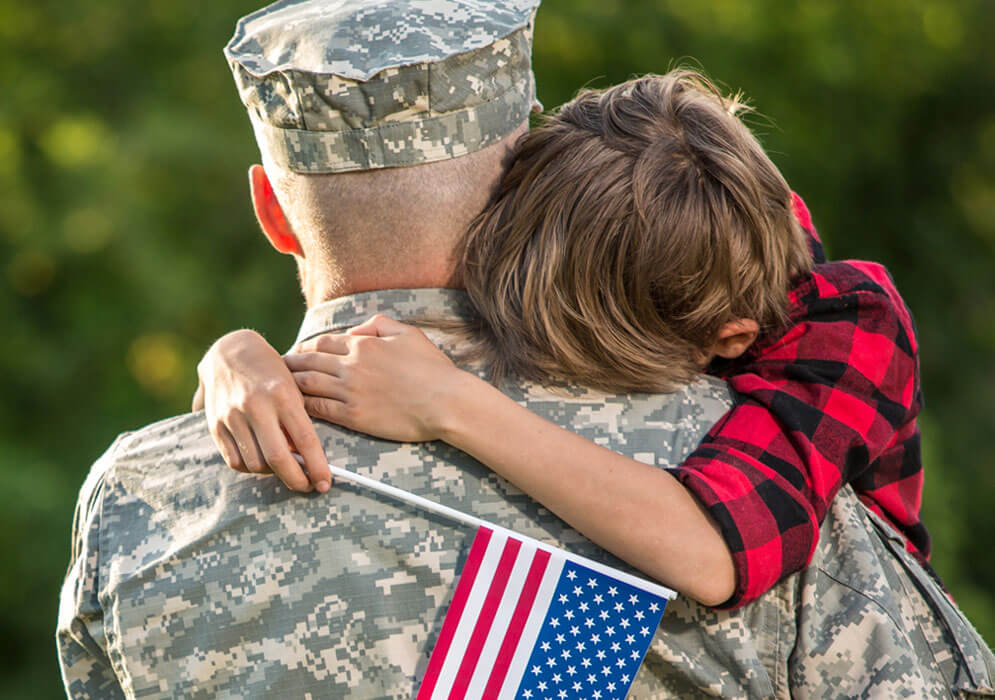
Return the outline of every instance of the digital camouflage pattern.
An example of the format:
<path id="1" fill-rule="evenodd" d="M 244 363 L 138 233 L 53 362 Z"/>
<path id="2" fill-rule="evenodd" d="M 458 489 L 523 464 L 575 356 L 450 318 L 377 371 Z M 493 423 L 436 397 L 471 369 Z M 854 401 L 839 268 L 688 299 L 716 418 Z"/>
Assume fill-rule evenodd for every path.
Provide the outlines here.
<path id="1" fill-rule="evenodd" d="M 95 465 L 81 491 L 74 530 L 72 560 L 62 594 L 57 638 L 64 679 L 71 697 L 178 697 L 411 698 L 424 671 L 474 531 L 342 482 L 324 496 L 294 494 L 274 479 L 239 474 L 224 467 L 200 413 L 176 417 L 121 437 Z M 670 603 L 629 698 L 842 696 L 949 697 L 946 686 L 991 684 L 991 655 L 952 605 L 947 607 L 970 657 L 964 661 L 926 606 L 904 603 L 912 579 L 884 548 L 864 509 L 845 488 L 828 514 L 811 568 L 784 581 L 754 604 L 734 611 L 712 611 L 682 597 Z M 462 453 L 440 443 L 416 445 L 385 442 L 320 422 L 317 428 L 331 462 L 603 562 L 626 568 L 501 478 Z M 580 388 L 508 383 L 502 388 L 530 409 L 605 446 L 663 468 L 680 460 L 731 403 L 725 385 L 706 378 L 672 395 L 609 396 Z M 396 290 L 353 295 L 313 308 L 306 317 L 299 339 L 350 327 L 379 312 L 398 318 L 466 319 L 466 296 L 453 290 Z M 450 352 L 458 348 L 449 338 L 433 335 Z M 926 638 L 931 649 L 907 641 Z"/>
<path id="2" fill-rule="evenodd" d="M 531 66 L 533 19 L 538 0 L 491 1 L 477 0 L 281 0 L 240 20 L 225 53 L 263 154 L 278 166 L 300 173 L 322 173 L 412 165 L 457 157 L 494 144 L 524 122 L 535 100 L 535 86 Z"/>

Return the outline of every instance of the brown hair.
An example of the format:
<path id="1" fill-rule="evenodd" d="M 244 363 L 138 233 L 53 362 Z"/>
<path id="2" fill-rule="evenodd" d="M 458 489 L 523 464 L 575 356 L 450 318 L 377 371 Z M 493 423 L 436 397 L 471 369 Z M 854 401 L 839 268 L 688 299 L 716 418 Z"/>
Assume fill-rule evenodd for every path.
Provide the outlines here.
<path id="1" fill-rule="evenodd" d="M 564 379 L 611 391 L 668 391 L 693 378 L 724 322 L 751 317 L 768 330 L 785 322 L 790 279 L 811 267 L 811 256 L 793 213 L 789 186 L 747 127 L 735 116 L 745 108 L 737 98 L 726 98 L 702 75 L 682 68 L 662 76 L 648 75 L 602 91 L 586 90 L 518 141 L 513 159 L 489 206 L 472 224 L 462 245 L 461 280 L 479 314 L 483 351 L 496 376 L 510 372 L 536 380 Z"/>

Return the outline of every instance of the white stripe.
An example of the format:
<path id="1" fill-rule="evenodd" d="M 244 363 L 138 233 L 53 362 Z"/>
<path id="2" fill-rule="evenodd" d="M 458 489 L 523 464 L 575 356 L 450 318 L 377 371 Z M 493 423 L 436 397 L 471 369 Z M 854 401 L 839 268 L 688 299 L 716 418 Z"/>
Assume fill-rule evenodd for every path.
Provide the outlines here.
<path id="1" fill-rule="evenodd" d="M 491 536 L 450 646 L 432 696 L 432 700 L 441 700 L 448 697 L 466 650 L 470 638 L 476 625 L 483 603 L 490 588 L 507 539 L 506 532 L 494 532 Z"/>
<path id="2" fill-rule="evenodd" d="M 564 564 L 563 551 L 553 549 L 531 611 L 525 625 L 517 648 L 513 657 L 499 695 L 499 700 L 509 700 L 514 697 L 523 676 L 527 671 L 527 664 L 552 600 Z"/>
<path id="3" fill-rule="evenodd" d="M 535 544 L 523 543 L 519 551 L 487 638 L 481 652 L 480 661 L 475 669 L 469 685 L 466 697 L 470 699 L 481 699 L 501 645 L 506 635 L 512 615 L 516 607 L 536 551 Z"/>

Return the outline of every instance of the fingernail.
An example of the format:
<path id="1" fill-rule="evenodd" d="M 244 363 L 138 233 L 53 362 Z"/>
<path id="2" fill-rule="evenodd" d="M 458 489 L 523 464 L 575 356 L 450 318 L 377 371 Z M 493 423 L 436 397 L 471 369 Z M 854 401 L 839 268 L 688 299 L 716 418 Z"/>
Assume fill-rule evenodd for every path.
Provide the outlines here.
<path id="1" fill-rule="evenodd" d="M 320 481 L 316 484 L 316 488 L 320 493 L 324 493 L 328 491 L 330 487 L 330 482 L 322 480 L 324 481 Z"/>

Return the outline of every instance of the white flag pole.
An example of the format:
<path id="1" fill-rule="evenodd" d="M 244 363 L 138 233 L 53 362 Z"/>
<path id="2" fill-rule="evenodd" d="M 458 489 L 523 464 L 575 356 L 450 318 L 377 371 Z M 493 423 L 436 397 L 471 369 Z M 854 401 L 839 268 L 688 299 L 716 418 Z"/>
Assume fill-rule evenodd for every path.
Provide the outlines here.
<path id="1" fill-rule="evenodd" d="M 407 491 L 333 465 L 329 465 L 332 475 L 408 504 L 414 505 L 428 511 L 475 528 L 484 527 L 533 544 L 547 551 L 561 552 L 563 557 L 581 565 L 671 600 L 677 597 L 676 592 L 664 586 L 587 558 L 547 544 L 535 539 L 422 497 Z M 295 453 L 295 457 L 303 465 L 303 460 Z"/>

